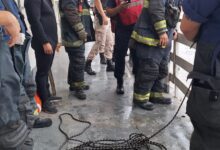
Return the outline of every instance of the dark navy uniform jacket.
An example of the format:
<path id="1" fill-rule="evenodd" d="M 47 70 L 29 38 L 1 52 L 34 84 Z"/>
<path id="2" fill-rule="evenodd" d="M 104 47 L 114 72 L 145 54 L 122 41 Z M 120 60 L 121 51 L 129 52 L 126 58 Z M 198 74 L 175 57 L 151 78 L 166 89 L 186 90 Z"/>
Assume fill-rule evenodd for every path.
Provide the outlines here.
<path id="1" fill-rule="evenodd" d="M 199 40 L 200 41 L 209 42 L 213 43 L 220 42 L 220 1 L 218 0 L 213 0 L 209 1 L 205 0 L 184 0 L 183 3 L 183 8 L 185 15 L 191 19 L 192 20 L 202 24 L 200 31 Z"/>

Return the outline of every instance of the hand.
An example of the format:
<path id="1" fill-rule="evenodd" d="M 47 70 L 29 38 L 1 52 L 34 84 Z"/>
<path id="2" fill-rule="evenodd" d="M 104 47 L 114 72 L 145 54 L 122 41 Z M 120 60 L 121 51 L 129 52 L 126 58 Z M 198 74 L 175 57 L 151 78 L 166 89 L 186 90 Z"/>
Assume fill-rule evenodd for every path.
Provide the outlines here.
<path id="1" fill-rule="evenodd" d="M 102 25 L 108 25 L 109 19 L 105 14 L 103 17 L 102 15 Z"/>
<path id="2" fill-rule="evenodd" d="M 124 2 L 121 2 L 120 6 L 119 4 L 120 11 L 121 11 L 129 6 L 129 2 L 122 1 Z"/>
<path id="3" fill-rule="evenodd" d="M 169 39 L 167 33 L 166 32 L 160 35 L 160 43 L 159 43 L 162 48 L 166 48 L 166 47 L 168 44 Z"/>
<path id="4" fill-rule="evenodd" d="M 44 53 L 49 55 L 52 54 L 53 54 L 53 50 L 52 46 L 49 42 L 44 44 L 43 45 Z"/>
<path id="5" fill-rule="evenodd" d="M 19 38 L 20 31 L 20 27 L 19 23 L 15 17 L 15 16 L 8 12 L 8 13 L 5 14 L 5 17 L 7 17 L 9 21 L 9 23 L 8 24 L 4 26 L 4 28 L 6 32 L 6 35 L 7 33 L 10 37 L 10 40 L 8 42 L 9 47 L 12 47 L 14 44 L 15 46 L 15 44 Z"/>
<path id="6" fill-rule="evenodd" d="M 84 42 L 88 41 L 87 40 L 87 33 L 84 29 L 82 30 L 81 30 L 77 32 L 80 40 L 82 40 Z"/>

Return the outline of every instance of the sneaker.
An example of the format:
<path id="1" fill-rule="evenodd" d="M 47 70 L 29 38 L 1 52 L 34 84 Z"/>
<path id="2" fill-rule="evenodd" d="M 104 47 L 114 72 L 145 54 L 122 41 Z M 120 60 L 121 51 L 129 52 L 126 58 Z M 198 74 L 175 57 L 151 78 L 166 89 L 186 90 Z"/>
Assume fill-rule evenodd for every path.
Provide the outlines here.
<path id="1" fill-rule="evenodd" d="M 172 103 L 172 102 L 171 98 L 150 98 L 150 100 L 149 101 L 155 104 L 161 104 L 168 105 Z"/>
<path id="2" fill-rule="evenodd" d="M 134 100 L 133 102 L 134 106 L 136 106 L 140 108 L 148 111 L 152 111 L 154 108 L 154 104 L 148 101 L 143 103 L 144 102 L 138 102 Z"/>
<path id="3" fill-rule="evenodd" d="M 56 114 L 58 112 L 55 106 L 54 106 L 49 102 L 45 102 L 47 103 L 43 104 L 42 109 L 43 112 L 50 114 Z"/>
<path id="4" fill-rule="evenodd" d="M 52 125 L 52 120 L 50 118 L 40 119 L 42 118 L 37 118 L 34 122 L 33 128 L 43 128 L 48 127 Z"/>
<path id="5" fill-rule="evenodd" d="M 84 91 L 85 90 L 76 90 L 75 93 L 75 97 L 76 97 L 81 100 L 85 100 L 86 99 L 86 95 Z"/>

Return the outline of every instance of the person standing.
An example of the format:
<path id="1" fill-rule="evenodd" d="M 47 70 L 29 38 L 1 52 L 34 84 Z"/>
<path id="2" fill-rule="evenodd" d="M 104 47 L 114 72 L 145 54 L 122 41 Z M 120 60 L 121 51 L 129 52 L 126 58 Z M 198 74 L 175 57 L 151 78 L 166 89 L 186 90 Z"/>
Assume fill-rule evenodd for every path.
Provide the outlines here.
<path id="1" fill-rule="evenodd" d="M 107 58 L 107 66 L 106 71 L 114 71 L 114 65 L 112 61 L 113 45 L 114 41 L 113 40 L 113 35 L 111 29 L 111 27 L 110 18 L 107 17 L 104 11 L 105 11 L 106 0 L 95 0 L 95 24 L 95 33 L 96 39 L 95 43 L 89 53 L 86 62 L 85 71 L 90 75 L 95 75 L 96 73 L 96 72 L 92 70 L 91 65 L 92 62 L 95 57 L 99 52 L 100 54 L 100 62 L 103 64 L 105 64 L 105 58 Z M 104 10 L 103 8 L 104 6 Z"/>
<path id="2" fill-rule="evenodd" d="M 49 98 L 50 94 L 49 88 L 48 77 L 49 71 L 51 68 L 54 57 L 55 51 L 56 48 L 58 43 L 57 28 L 56 20 L 53 8 L 53 5 L 51 0 L 25 0 L 24 3 L 29 23 L 30 23 L 33 36 L 32 43 L 32 47 L 35 51 L 35 53 L 37 68 L 36 77 L 35 77 L 37 88 L 37 92 L 42 101 L 42 111 L 53 114 L 58 112 L 57 111 L 56 107 L 52 105 Z"/>
<path id="3" fill-rule="evenodd" d="M 25 122 L 21 118 L 20 114 L 18 110 L 18 106 L 20 99 L 20 79 L 18 73 L 15 71 L 14 64 L 11 53 L 9 48 L 15 45 L 19 38 L 19 34 L 21 29 L 18 21 L 14 15 L 8 11 L 4 11 L 5 8 L 1 0 L 0 1 L 0 67 L 0 78 L 1 82 L 0 87 L 0 141 L 0 150 L 32 150 L 33 148 L 33 140 L 29 138 L 30 131 Z"/>
<path id="4" fill-rule="evenodd" d="M 153 0 L 155 1 L 148 0 L 144 0 L 144 7 L 132 33 L 131 38 L 130 46 L 133 57 L 134 71 L 135 79 L 134 86 L 133 99 L 133 103 L 140 108 L 147 110 L 153 110 L 154 108 L 153 103 L 166 104 L 171 104 L 171 98 L 165 96 L 164 90 L 165 88 L 163 79 L 167 77 L 168 73 L 168 66 L 169 58 L 171 47 L 171 41 L 173 40 L 174 28 L 179 19 L 180 9 L 178 0 L 172 2 L 171 4 L 169 0 L 165 1 L 163 0 Z M 166 11 L 170 12 L 166 6 L 168 5 L 177 10 L 173 15 L 167 16 Z M 176 16 L 172 18 L 175 14 Z M 171 18 L 167 20 L 168 17 Z M 170 20 L 173 22 L 168 22 Z"/>
<path id="5" fill-rule="evenodd" d="M 191 138 L 190 145 L 190 150 L 219 150 L 220 144 L 220 96 L 220 52 L 220 29 L 219 31 L 220 23 L 220 0 L 205 1 L 207 0 L 183 0 L 183 7 L 184 15 L 181 21 L 181 29 L 183 33 L 187 39 L 196 43 L 196 51 L 194 63 L 193 70 L 188 77 L 193 79 L 192 82 L 192 88 L 188 99 L 187 106 L 187 114 L 189 115 L 194 128 Z"/>
<path id="6" fill-rule="evenodd" d="M 114 60 L 115 58 L 115 68 L 114 75 L 117 80 L 117 84 L 116 93 L 119 94 L 124 94 L 123 77 L 125 69 L 125 57 L 127 53 L 128 48 L 128 44 L 130 39 L 133 28 L 141 12 L 143 4 L 142 0 L 133 0 L 129 2 L 130 1 L 114 0 L 108 0 L 107 3 L 106 9 L 108 16 L 116 18 L 115 37 Z"/>
<path id="7" fill-rule="evenodd" d="M 89 8 L 91 8 L 90 7 L 87 0 L 59 0 L 59 9 L 61 16 L 61 24 L 62 42 L 69 57 L 68 81 L 70 91 L 74 91 L 77 98 L 82 100 L 86 99 L 86 95 L 84 91 L 89 89 L 89 86 L 85 84 L 84 79 L 85 56 L 85 43 L 87 39 L 91 39 L 92 35 L 91 29 L 92 25 Z"/>

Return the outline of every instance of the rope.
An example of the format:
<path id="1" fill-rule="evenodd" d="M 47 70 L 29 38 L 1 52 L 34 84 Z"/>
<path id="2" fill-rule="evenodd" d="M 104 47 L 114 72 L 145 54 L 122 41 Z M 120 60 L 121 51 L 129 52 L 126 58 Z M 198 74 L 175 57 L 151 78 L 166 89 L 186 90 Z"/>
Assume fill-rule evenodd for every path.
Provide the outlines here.
<path id="1" fill-rule="evenodd" d="M 83 141 L 76 139 L 75 138 L 81 135 L 91 126 L 91 122 L 87 121 L 84 121 L 74 118 L 72 114 L 68 113 L 64 113 L 59 115 L 60 122 L 59 127 L 60 132 L 64 135 L 66 139 L 60 147 L 59 150 L 61 150 L 65 144 L 71 141 L 79 142 L 81 144 L 77 146 L 69 149 L 67 150 L 143 150 L 141 149 L 150 150 L 155 150 L 155 148 L 161 150 L 167 150 L 167 149 L 164 145 L 150 140 L 151 139 L 160 133 L 165 129 L 173 122 L 181 108 L 186 98 L 189 93 L 192 83 L 192 81 L 181 103 L 173 117 L 166 125 L 150 136 L 148 137 L 145 135 L 141 133 L 134 133 L 130 134 L 128 139 L 104 139 L 100 140 L 83 142 Z M 89 125 L 80 132 L 72 136 L 68 136 L 67 133 L 64 132 L 61 127 L 62 123 L 63 123 L 62 116 L 69 115 L 73 120 Z"/>

